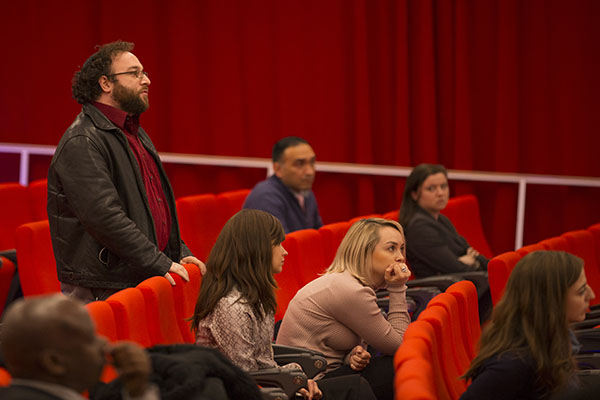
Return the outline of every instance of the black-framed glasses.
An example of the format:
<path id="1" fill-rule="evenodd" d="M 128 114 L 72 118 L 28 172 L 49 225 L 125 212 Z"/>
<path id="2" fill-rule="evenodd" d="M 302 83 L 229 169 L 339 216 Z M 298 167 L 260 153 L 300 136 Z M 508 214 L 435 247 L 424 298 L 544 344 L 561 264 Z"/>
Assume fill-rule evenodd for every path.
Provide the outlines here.
<path id="1" fill-rule="evenodd" d="M 141 80 L 144 76 L 148 78 L 148 74 L 146 71 L 140 70 L 130 70 L 132 71 L 127 71 L 123 72 L 110 74 L 106 75 L 106 76 L 110 78 L 115 76 L 128 74 L 133 76 L 136 78 Z"/>

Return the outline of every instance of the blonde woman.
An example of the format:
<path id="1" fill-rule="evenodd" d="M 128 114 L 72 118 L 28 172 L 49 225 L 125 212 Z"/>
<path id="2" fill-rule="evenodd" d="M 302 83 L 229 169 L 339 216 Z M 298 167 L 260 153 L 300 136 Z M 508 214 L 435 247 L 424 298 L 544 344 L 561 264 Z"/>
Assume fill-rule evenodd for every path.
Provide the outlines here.
<path id="1" fill-rule="evenodd" d="M 404 333 L 410 321 L 406 300 L 406 283 L 411 273 L 405 263 L 405 241 L 402 227 L 395 221 L 378 218 L 359 220 L 350 229 L 341 243 L 333 262 L 323 275 L 302 288 L 290 302 L 277 338 L 277 343 L 305 347 L 323 353 L 329 362 L 325 377 L 332 377 L 351 374 L 361 374 L 370 384 L 378 399 L 393 399 L 393 367 L 392 356 L 402 341 Z M 384 317 L 376 303 L 375 291 L 380 288 L 387 288 L 390 294 L 389 313 Z M 367 346 L 373 348 L 377 355 L 367 352 Z"/>

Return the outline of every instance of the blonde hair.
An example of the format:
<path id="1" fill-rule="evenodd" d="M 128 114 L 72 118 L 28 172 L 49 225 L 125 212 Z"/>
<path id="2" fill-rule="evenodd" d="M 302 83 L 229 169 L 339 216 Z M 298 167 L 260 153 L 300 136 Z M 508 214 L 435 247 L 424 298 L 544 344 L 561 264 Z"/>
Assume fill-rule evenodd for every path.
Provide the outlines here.
<path id="1" fill-rule="evenodd" d="M 379 232 L 381 228 L 390 227 L 400 232 L 404 240 L 404 233 L 401 225 L 396 221 L 380 218 L 369 218 L 360 220 L 353 224 L 347 232 L 336 253 L 334 260 L 325 273 L 339 273 L 347 271 L 364 285 L 368 286 L 372 285 L 374 281 L 372 277 L 372 255 L 375 248 L 380 239 Z"/>

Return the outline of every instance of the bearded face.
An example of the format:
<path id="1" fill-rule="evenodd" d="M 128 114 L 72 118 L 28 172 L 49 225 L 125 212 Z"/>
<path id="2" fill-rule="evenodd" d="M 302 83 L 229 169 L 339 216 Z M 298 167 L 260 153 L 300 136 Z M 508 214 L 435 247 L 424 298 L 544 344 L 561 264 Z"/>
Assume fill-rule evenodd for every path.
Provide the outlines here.
<path id="1" fill-rule="evenodd" d="M 119 105 L 122 110 L 130 114 L 139 115 L 148 109 L 149 105 L 148 94 L 147 96 L 148 87 L 145 85 L 138 89 L 132 89 L 122 85 L 118 81 L 114 81 L 114 89 L 112 93 L 112 97 Z"/>

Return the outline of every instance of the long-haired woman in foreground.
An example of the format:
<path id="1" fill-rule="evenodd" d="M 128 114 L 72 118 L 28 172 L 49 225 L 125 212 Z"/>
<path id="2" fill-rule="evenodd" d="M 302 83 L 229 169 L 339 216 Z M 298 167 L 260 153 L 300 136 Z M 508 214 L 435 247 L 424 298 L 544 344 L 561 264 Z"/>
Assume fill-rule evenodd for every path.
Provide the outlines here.
<path id="1" fill-rule="evenodd" d="M 518 262 L 511 274 L 501 301 L 495 307 L 491 320 L 484 330 L 480 342 L 480 351 L 463 377 L 473 381 L 460 399 L 545 399 L 572 386 L 577 367 L 573 356 L 574 338 L 569 329 L 569 323 L 583 321 L 590 302 L 596 295 L 587 283 L 582 259 L 565 252 L 549 251 L 539 251 L 527 255 Z"/>
<path id="2" fill-rule="evenodd" d="M 202 280 L 202 284 L 192 321 L 196 336 L 196 344 L 216 348 L 243 370 L 250 371 L 278 367 L 273 356 L 272 342 L 276 304 L 275 291 L 277 287 L 274 274 L 281 272 L 287 253 L 282 245 L 285 236 L 281 223 L 270 214 L 262 211 L 247 209 L 237 213 L 226 223 L 218 237 L 207 261 L 207 271 Z M 309 380 L 308 390 L 303 389 L 301 393 L 306 399 L 320 399 L 324 393 L 328 399 L 372 399 L 371 389 L 366 382 L 358 380 L 319 382 Z M 301 368 L 295 363 L 282 368 Z"/>

